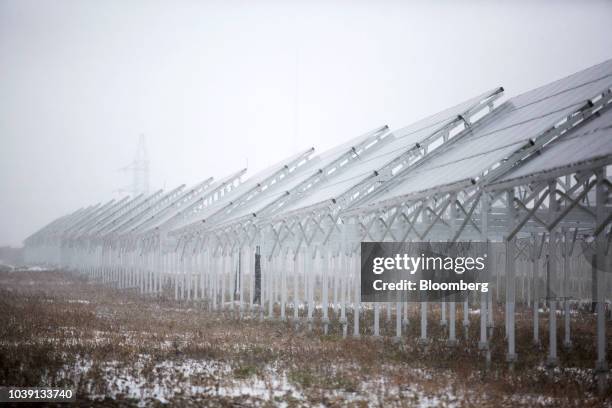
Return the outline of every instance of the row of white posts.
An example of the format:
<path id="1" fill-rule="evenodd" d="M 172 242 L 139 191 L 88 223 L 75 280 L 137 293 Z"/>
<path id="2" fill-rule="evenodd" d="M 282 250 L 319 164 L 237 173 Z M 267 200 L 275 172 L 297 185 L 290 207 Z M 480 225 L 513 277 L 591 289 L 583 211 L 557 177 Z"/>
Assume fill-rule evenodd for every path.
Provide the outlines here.
<path id="1" fill-rule="evenodd" d="M 199 302 L 214 311 L 230 311 L 241 317 L 247 316 L 305 323 L 310 330 L 317 323 L 322 326 L 323 333 L 328 334 L 333 321 L 339 324 L 343 338 L 348 335 L 350 316 L 353 324 L 352 335 L 357 337 L 365 332 L 359 326 L 364 313 L 373 309 L 372 336 L 381 336 L 381 310 L 385 309 L 388 323 L 395 316 L 395 338 L 399 340 L 408 329 L 411 304 L 420 309 L 420 342 L 428 342 L 428 312 L 434 307 L 440 311 L 440 325 L 446 327 L 449 346 L 457 343 L 457 303 L 440 301 L 438 305 L 405 302 L 364 304 L 360 303 L 360 253 L 303 250 L 297 253 L 284 251 L 271 258 L 262 255 L 260 259 L 261 279 L 259 291 L 255 279 L 256 248 L 248 247 L 229 253 L 212 253 L 206 248 L 193 249 L 188 246 L 184 252 L 172 251 L 162 254 L 157 246 L 148 251 L 124 250 L 113 247 L 97 247 L 92 251 L 73 248 L 64 251 L 62 257 L 71 268 L 83 272 L 102 282 L 122 289 L 133 288 L 144 294 L 159 294 L 171 287 L 175 300 Z M 563 328 L 563 347 L 571 348 L 571 297 L 584 298 L 595 295 L 597 318 L 597 368 L 599 383 L 604 385 L 607 368 L 605 357 L 605 296 L 611 293 L 609 279 L 579 252 L 564 256 L 558 245 L 568 245 L 563 241 L 556 241 L 554 234 L 544 255 L 530 258 L 516 258 L 514 245 L 508 245 L 505 259 L 499 257 L 492 269 L 495 275 L 491 280 L 495 287 L 478 299 L 471 297 L 460 303 L 463 331 L 466 341 L 470 320 L 470 309 L 477 305 L 480 321 L 479 345 L 490 363 L 488 343 L 493 329 L 494 304 L 504 299 L 506 305 L 505 330 L 508 347 L 507 361 L 513 363 L 517 359 L 514 321 L 516 297 L 515 289 L 519 289 L 521 303 L 533 308 L 533 343 L 540 345 L 540 306 L 548 306 L 549 339 L 547 363 L 550 367 L 558 364 L 557 341 L 557 301 L 562 302 Z M 562 296 L 544 294 L 547 286 Z M 45 253 L 54 252 L 45 247 Z M 499 296 L 505 288 L 505 297 Z"/>
<path id="2" fill-rule="evenodd" d="M 282 250 L 270 258 L 264 254 L 259 258 L 255 247 L 246 247 L 226 252 L 194 244 L 162 252 L 159 245 L 137 248 L 114 246 L 73 247 L 61 248 L 59 259 L 63 265 L 85 273 L 105 283 L 120 288 L 137 288 L 141 293 L 158 294 L 168 287 L 173 288 L 175 300 L 198 301 L 212 310 L 230 310 L 242 317 L 248 315 L 271 319 L 292 319 L 297 323 L 304 319 L 310 329 L 317 321 L 327 334 L 334 319 L 340 324 L 343 337 L 348 336 L 350 311 L 352 312 L 353 336 L 361 336 L 360 315 L 372 307 L 360 303 L 360 253 L 339 250 L 303 248 L 297 252 Z M 581 255 L 559 257 L 558 229 L 549 232 L 548 247 L 545 256 L 517 257 L 515 238 L 507 242 L 505 259 L 498 259 L 493 268 L 496 300 L 492 291 L 462 303 L 464 334 L 468 332 L 470 321 L 469 305 L 479 303 L 480 333 L 479 346 L 490 360 L 489 340 L 493 326 L 494 304 L 500 301 L 502 290 L 505 307 L 505 332 L 507 343 L 507 361 L 512 364 L 517 358 L 515 331 L 515 313 L 517 281 L 521 302 L 533 308 L 533 339 L 536 344 L 540 343 L 539 308 L 546 301 L 549 311 L 549 340 L 547 364 L 552 367 L 558 363 L 557 344 L 557 295 L 542 294 L 542 288 L 555 289 L 562 297 L 564 320 L 564 346 L 571 347 L 571 320 L 570 295 L 580 298 L 586 297 L 590 285 L 597 315 L 597 368 L 600 384 L 604 384 L 607 371 L 605 330 L 606 298 L 612 292 L 603 267 L 590 266 Z M 381 336 L 380 309 L 385 306 L 388 321 L 395 310 L 395 338 L 400 339 L 408 326 L 409 303 L 373 304 L 372 336 Z M 440 323 L 447 328 L 449 345 L 457 342 L 457 304 L 453 302 L 440 302 Z M 604 176 L 601 170 L 597 175 L 597 222 L 603 225 L 606 216 L 604 212 L 606 195 L 601 180 Z M 426 302 L 420 302 L 420 341 L 427 342 L 428 311 L 433 307 Z M 46 245 L 39 251 L 28 251 L 33 258 L 58 257 L 58 250 Z M 597 239 L 595 258 L 600 265 L 605 257 L 605 239 L 602 233 Z M 509 230 L 513 229 L 516 218 L 514 205 L 508 207 Z M 555 199 L 549 207 L 552 220 L 557 211 Z M 514 201 L 514 190 L 508 190 L 507 203 Z M 456 219 L 456 206 L 451 206 L 450 219 Z M 482 231 L 487 231 L 487 217 L 482 217 Z M 450 236 L 454 236 L 456 224 L 450 222 Z M 261 270 L 260 281 L 255 280 L 255 269 Z M 562 266 L 559 274 L 559 259 Z"/>
<path id="3" fill-rule="evenodd" d="M 293 308 L 293 318 L 298 319 L 301 306 L 305 309 L 308 323 L 312 327 L 316 305 L 321 308 L 321 321 L 327 334 L 330 322 L 329 308 L 336 313 L 342 326 L 343 335 L 347 335 L 347 308 L 354 312 L 354 335 L 359 335 L 359 316 L 361 305 L 359 301 L 359 253 L 325 253 L 303 250 L 297 253 L 285 252 L 270 259 L 261 255 L 261 299 L 255 299 L 255 249 L 251 247 L 229 254 L 213 254 L 205 249 L 170 252 L 161 255 L 157 247 L 148 252 L 126 251 L 116 248 L 96 248 L 93 252 L 75 250 L 68 258 L 73 269 L 86 271 L 93 277 L 119 288 L 137 288 L 143 293 L 160 293 L 165 284 L 172 284 L 176 300 L 206 300 L 211 310 L 224 309 L 258 311 L 262 317 L 275 318 L 275 305 L 279 306 L 280 320 L 286 320 L 289 306 Z M 570 318 L 571 314 L 569 297 L 585 298 L 591 295 L 602 296 L 602 301 L 597 302 L 598 308 L 605 308 L 603 291 L 611 289 L 603 274 L 598 285 L 602 290 L 594 291 L 595 282 L 588 282 L 589 276 L 595 277 L 599 275 L 589 270 L 589 264 L 582 255 L 562 257 L 562 274 L 557 274 L 557 250 L 552 239 L 547 254 L 541 258 L 519 260 L 520 270 L 518 283 L 523 303 L 533 307 L 533 324 L 534 342 L 539 344 L 539 306 L 548 294 L 542 293 L 543 281 L 562 295 L 565 333 L 563 344 L 569 348 L 571 344 Z M 515 359 L 513 321 L 516 285 L 505 285 L 501 282 L 502 270 L 494 266 L 497 302 L 503 285 L 506 291 L 506 333 L 509 343 L 508 360 Z M 480 346 L 486 349 L 487 339 L 486 328 L 493 327 L 493 289 L 480 300 L 481 333 Z M 448 327 L 449 343 L 456 342 L 455 319 L 456 303 L 450 302 L 447 309 L 446 303 L 441 303 L 440 312 L 441 324 Z M 408 304 L 385 305 L 388 318 L 395 307 L 397 318 L 396 337 L 400 338 L 402 329 L 408 322 Z M 548 299 L 550 331 L 556 333 L 557 295 Z M 421 340 L 427 340 L 427 303 L 421 304 Z M 508 271 L 516 271 L 516 261 L 511 244 L 504 268 Z M 373 336 L 380 335 L 379 313 L 381 305 L 374 304 Z M 549 364 L 556 364 L 556 336 L 550 336 Z M 469 305 L 467 301 L 462 305 L 464 326 L 469 325 Z M 505 279 L 512 281 L 517 278 L 510 272 Z"/>
<path id="4" fill-rule="evenodd" d="M 344 336 L 347 336 L 347 311 L 353 312 L 353 334 L 359 336 L 359 312 L 365 306 L 360 303 L 359 254 L 299 252 L 295 254 L 286 252 L 271 259 L 261 255 L 261 292 L 257 300 L 255 284 L 255 248 L 245 248 L 239 252 L 214 256 L 207 250 L 184 253 L 170 252 L 161 256 L 157 250 L 143 255 L 135 252 L 120 253 L 116 248 L 94 254 L 100 267 L 84 267 L 92 276 L 120 288 L 138 288 L 141 293 L 160 293 L 165 285 L 173 287 L 175 300 L 204 301 L 211 310 L 238 310 L 241 316 L 247 311 L 259 313 L 261 317 L 299 320 L 301 308 L 310 327 L 315 321 L 315 309 L 320 309 L 320 320 L 326 334 L 331 323 L 330 308 L 337 315 Z M 569 347 L 571 343 L 569 288 L 576 295 L 589 295 L 592 288 L 588 283 L 590 265 L 581 255 L 563 258 L 563 274 L 558 276 L 555 270 L 555 256 L 547 255 L 541 259 L 520 261 L 522 274 L 517 285 L 528 288 L 523 290 L 522 303 L 534 308 L 533 323 L 534 343 L 539 343 L 539 307 L 548 302 L 550 330 L 556 334 L 557 295 L 546 301 L 546 294 L 541 291 L 547 282 L 541 271 L 548 269 L 548 285 L 559 287 L 562 295 L 565 333 L 564 345 Z M 481 296 L 479 310 L 481 321 L 480 346 L 484 348 L 487 342 L 487 328 L 493 328 L 493 293 L 505 287 L 506 293 L 507 317 L 513 316 L 513 302 L 515 285 L 504 285 L 496 278 L 496 288 Z M 385 307 L 389 319 L 394 308 L 397 322 L 395 335 L 399 338 L 408 321 L 409 303 L 373 304 L 374 313 L 373 336 L 380 336 L 380 308 Z M 440 325 L 448 327 L 449 344 L 456 342 L 456 302 L 440 302 Z M 421 305 L 421 340 L 427 341 L 427 312 L 429 305 L 423 301 Z M 466 299 L 461 305 L 463 326 L 469 326 L 470 303 Z M 556 336 L 551 336 L 549 363 L 554 365 L 556 357 Z M 510 342 L 513 335 L 511 318 L 506 318 L 506 333 Z M 570 274 L 578 275 L 583 279 L 575 279 L 573 286 L 569 282 L 569 265 L 576 266 Z M 507 255 L 507 270 L 515 269 L 516 265 L 512 265 L 513 256 Z M 502 272 L 497 264 L 494 270 Z M 292 308 L 292 316 L 287 312 Z M 504 274 L 496 273 L 498 278 Z"/>

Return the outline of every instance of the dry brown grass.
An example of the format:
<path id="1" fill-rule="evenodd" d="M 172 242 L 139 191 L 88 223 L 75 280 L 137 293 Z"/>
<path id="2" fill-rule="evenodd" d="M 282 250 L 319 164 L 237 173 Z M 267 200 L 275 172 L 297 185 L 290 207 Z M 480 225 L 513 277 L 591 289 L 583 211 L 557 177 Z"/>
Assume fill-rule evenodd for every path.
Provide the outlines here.
<path id="1" fill-rule="evenodd" d="M 445 329 L 439 325 L 434 310 L 429 330 L 432 341 L 424 346 L 418 342 L 418 315 L 413 311 L 407 334 L 399 345 L 387 337 L 376 339 L 369 337 L 342 339 L 340 324 L 333 324 L 329 335 L 324 336 L 318 325 L 311 333 L 304 324 L 297 328 L 289 322 L 259 321 L 258 317 L 239 319 L 236 312 L 209 313 L 198 304 L 179 304 L 168 297 L 144 298 L 133 292 L 115 290 L 60 271 L 42 272 L 0 272 L 0 383 L 13 386 L 60 385 L 75 387 L 81 403 L 115 406 L 137 404 L 137 400 L 114 389 L 116 380 L 123 376 L 142 379 L 141 389 L 151 384 L 161 384 L 176 391 L 168 398 L 173 405 L 247 406 L 251 405 L 274 406 L 282 402 L 290 406 L 324 405 L 329 406 L 418 406 L 426 404 L 453 406 L 612 406 L 612 396 L 597 398 L 592 369 L 595 360 L 593 316 L 586 314 L 572 321 L 574 348 L 569 352 L 559 348 L 560 369 L 551 372 L 541 368 L 546 356 L 546 346 L 538 349 L 531 344 L 531 311 L 519 310 L 517 321 L 517 346 L 520 359 L 511 371 L 506 363 L 501 310 L 497 310 L 495 334 L 491 348 L 493 363 L 486 369 L 482 353 L 477 350 L 478 331 L 477 316 L 472 316 L 468 342 L 460 340 L 456 347 L 447 347 Z M 257 381 L 270 389 L 270 395 L 228 395 L 223 389 Z M 205 372 L 180 370 L 171 364 L 190 364 L 205 362 L 217 367 Z M 275 384 L 283 375 L 293 391 L 274 395 Z M 387 322 L 384 313 L 381 317 L 383 334 L 394 335 L 395 321 Z M 371 312 L 361 321 L 364 332 L 372 325 Z M 542 345 L 547 344 L 546 319 L 542 319 Z M 85 361 L 91 366 L 84 371 L 73 368 Z M 457 335 L 463 339 L 463 329 L 458 320 Z M 148 405 L 160 404 L 148 395 Z M 166 370 L 159 366 L 170 363 Z"/>

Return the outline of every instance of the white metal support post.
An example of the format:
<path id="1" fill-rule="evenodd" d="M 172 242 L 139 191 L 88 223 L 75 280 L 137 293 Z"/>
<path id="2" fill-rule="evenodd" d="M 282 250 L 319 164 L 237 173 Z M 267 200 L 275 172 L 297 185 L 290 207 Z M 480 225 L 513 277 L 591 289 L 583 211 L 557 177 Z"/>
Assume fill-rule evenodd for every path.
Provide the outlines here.
<path id="1" fill-rule="evenodd" d="M 533 296 L 533 342 L 536 347 L 540 346 L 539 329 L 539 309 L 540 303 L 539 266 L 540 252 L 542 251 L 538 247 L 537 235 L 533 234 L 532 258 L 533 288 L 534 293 Z M 543 234 L 542 243 L 540 244 L 540 248 L 544 245 L 545 234 Z"/>
<path id="2" fill-rule="evenodd" d="M 515 250 L 516 238 L 514 237 L 509 240 L 506 239 L 506 302 L 507 305 L 506 310 L 508 352 L 506 356 L 506 361 L 512 365 L 517 360 L 517 356 L 515 344 L 515 258 Z M 508 232 L 513 230 L 516 217 L 514 203 L 514 190 L 512 187 L 507 193 L 507 222 Z"/>
<path id="3" fill-rule="evenodd" d="M 605 228 L 596 236 L 596 251 L 597 295 L 596 301 L 597 323 L 597 354 L 596 369 L 598 384 L 598 388 L 601 395 L 605 394 L 607 386 L 607 377 L 608 369 L 606 357 L 606 351 L 607 345 L 605 329 L 606 329 L 605 312 L 605 247 L 606 243 Z M 605 180 L 605 168 L 601 168 L 596 171 L 596 218 L 598 226 L 602 226 L 606 220 L 605 210 L 605 206 L 608 194 L 604 186 Z"/>
<path id="4" fill-rule="evenodd" d="M 480 295 L 480 334 L 479 349 L 484 350 L 488 350 L 487 325 L 487 313 L 488 309 L 487 304 L 487 293 L 481 292 Z M 480 213 L 481 217 L 481 242 L 488 244 L 488 225 L 489 201 L 489 194 L 484 192 L 481 196 L 481 209 Z M 486 273 L 488 275 L 480 277 L 481 280 L 485 279 L 490 282 L 490 264 Z"/>
<path id="5" fill-rule="evenodd" d="M 348 282 L 349 274 L 349 256 L 344 252 L 341 256 L 341 268 L 340 272 L 342 276 L 341 287 L 341 312 L 340 321 L 342 328 L 343 338 L 347 338 L 347 320 L 346 313 L 348 288 L 349 288 Z"/>
<path id="6" fill-rule="evenodd" d="M 328 251 L 324 251 L 321 255 L 322 284 L 322 321 L 324 329 L 324 334 L 327 335 L 329 330 L 328 301 L 328 284 L 329 264 L 329 260 Z"/>
<path id="7" fill-rule="evenodd" d="M 570 301 L 570 269 L 569 262 L 572 255 L 576 237 L 574 234 L 570 242 L 569 230 L 566 227 L 563 232 L 564 240 L 565 241 L 563 255 L 563 264 L 564 280 L 563 284 L 564 294 L 564 340 L 563 344 L 564 348 L 569 349 L 572 347 L 571 336 L 571 324 Z"/>
<path id="8" fill-rule="evenodd" d="M 549 305 L 549 352 L 547 360 L 548 367 L 554 367 L 558 365 L 557 350 L 557 318 L 556 314 L 557 306 L 557 294 L 555 290 L 555 283 L 557 279 L 557 232 L 554 227 L 549 234 L 549 243 L 548 270 L 549 276 L 547 292 L 549 295 L 548 301 Z M 555 219 L 558 208 L 558 204 L 556 198 L 556 180 L 549 182 L 549 222 Z"/>
<path id="9" fill-rule="evenodd" d="M 361 270 L 360 255 L 359 250 L 355 252 L 354 260 L 355 266 L 354 264 L 356 274 L 354 282 L 354 292 L 355 290 L 354 299 L 354 328 L 353 337 L 360 337 L 360 328 L 359 324 L 361 303 Z"/>
<path id="10" fill-rule="evenodd" d="M 420 332 L 421 330 L 420 337 L 420 342 L 425 344 L 428 340 L 427 335 L 427 316 L 428 302 L 426 301 L 421 301 L 421 317 Z"/>
<path id="11" fill-rule="evenodd" d="M 280 254 L 281 259 L 280 264 L 281 262 L 280 270 L 281 278 L 280 276 L 281 282 L 281 302 L 280 306 L 281 308 L 281 321 L 286 321 L 286 313 L 287 291 L 287 283 L 286 260 L 286 255 Z"/>
<path id="12" fill-rule="evenodd" d="M 449 337 L 447 343 L 448 345 L 452 346 L 456 345 L 456 305 L 455 296 L 453 294 L 450 299 L 441 299 L 441 305 L 445 311 L 447 301 L 449 304 Z M 449 198 L 450 202 L 449 213 L 449 235 L 451 238 L 455 237 L 457 230 L 456 224 L 457 218 L 457 193 L 452 193 Z"/>
<path id="13" fill-rule="evenodd" d="M 379 318 L 380 312 L 380 302 L 375 302 L 374 305 L 374 334 L 373 332 L 374 337 L 376 337 L 380 336 L 380 326 L 379 322 L 380 316 Z"/>

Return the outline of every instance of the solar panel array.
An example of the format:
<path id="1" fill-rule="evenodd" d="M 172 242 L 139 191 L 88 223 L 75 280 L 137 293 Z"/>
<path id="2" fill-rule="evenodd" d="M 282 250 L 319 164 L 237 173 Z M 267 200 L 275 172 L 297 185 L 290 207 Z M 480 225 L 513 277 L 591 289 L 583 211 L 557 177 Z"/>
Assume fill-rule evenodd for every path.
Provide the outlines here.
<path id="1" fill-rule="evenodd" d="M 608 169 L 612 162 L 612 59 L 504 101 L 502 88 L 493 89 L 397 131 L 383 125 L 320 154 L 309 148 L 245 179 L 244 168 L 218 180 L 209 177 L 191 188 L 182 185 L 173 190 L 88 206 L 55 220 L 25 240 L 26 257 L 31 262 L 48 263 L 79 272 L 120 288 L 138 288 L 143 294 L 174 290 L 174 298 L 205 301 L 212 310 L 226 307 L 253 310 L 274 317 L 279 304 L 281 318 L 287 318 L 286 306 L 293 305 L 294 319 L 300 317 L 298 305 L 306 303 L 308 322 L 312 322 L 316 301 L 322 305 L 322 321 L 327 331 L 328 307 L 340 304 L 340 321 L 346 336 L 348 304 L 353 308 L 354 335 L 359 335 L 359 243 L 363 241 L 451 240 L 470 239 L 499 241 L 540 254 L 529 262 L 542 262 L 538 242 L 545 242 L 551 255 L 559 242 L 567 243 L 570 229 L 575 240 L 609 242 L 612 208 L 608 186 L 612 186 Z M 486 310 L 493 302 L 489 295 L 480 301 L 481 343 L 487 344 L 486 322 L 493 317 Z M 514 359 L 513 312 L 507 312 L 508 360 Z M 508 305 L 515 305 L 513 285 L 500 286 L 499 278 L 495 296 L 503 296 Z M 514 256 L 499 270 L 511 283 L 515 278 Z M 598 304 L 604 304 L 603 293 L 612 293 L 605 277 L 598 278 Z M 598 321 L 598 362 L 605 361 L 605 346 Z M 579 285 L 564 295 L 584 296 L 585 288 Z M 427 305 L 421 305 L 425 317 L 420 325 L 426 339 Z M 596 281 L 586 272 L 588 266 L 581 264 L 581 276 Z M 255 278 L 255 269 L 262 271 L 261 278 Z M 373 334 L 380 333 L 377 319 Z M 333 284 L 333 300 L 327 290 Z"/>
<path id="2" fill-rule="evenodd" d="M 216 191 L 221 181 L 214 183 L 212 177 L 179 195 L 184 186 L 163 195 L 160 190 L 148 197 L 136 197 L 127 203 L 127 198 L 118 203 L 109 203 L 82 209 L 70 219 L 65 217 L 27 238 L 26 245 L 53 237 L 57 246 L 64 235 L 73 242 L 86 237 L 107 238 L 111 235 L 147 235 L 166 226 L 172 236 L 176 237 L 244 224 L 265 226 L 317 211 L 335 213 L 365 211 L 434 193 L 444 188 L 460 189 L 481 178 L 488 185 L 531 176 L 553 168 L 568 169 L 572 166 L 596 161 L 600 165 L 608 165 L 611 156 L 610 115 L 606 106 L 585 124 L 565 134 L 552 144 L 538 149 L 538 157 L 514 165 L 492 179 L 484 177 L 486 173 L 563 123 L 597 98 L 608 98 L 612 81 L 612 60 L 600 64 L 507 100 L 495 107 L 504 89 L 492 90 L 403 128 L 391 132 L 385 125 L 318 155 L 311 148 L 281 162 L 239 183 L 235 175 L 231 181 L 236 183 L 227 194 L 201 202 L 207 191 Z M 469 120 L 469 115 L 488 107 L 476 120 Z M 169 220 L 175 221 L 168 227 Z"/>

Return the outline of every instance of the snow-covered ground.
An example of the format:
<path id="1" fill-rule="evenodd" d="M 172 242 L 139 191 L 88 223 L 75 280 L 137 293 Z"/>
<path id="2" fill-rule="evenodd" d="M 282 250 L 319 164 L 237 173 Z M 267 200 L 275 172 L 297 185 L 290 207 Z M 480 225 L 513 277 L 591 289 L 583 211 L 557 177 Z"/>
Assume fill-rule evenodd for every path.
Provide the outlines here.
<path id="1" fill-rule="evenodd" d="M 267 365 L 261 370 L 244 378 L 237 378 L 235 371 L 229 363 L 220 361 L 187 359 L 174 361 L 168 360 L 156 362 L 150 355 L 139 355 L 136 363 L 126 365 L 116 361 L 109 361 L 97 366 L 89 359 L 78 358 L 75 364 L 65 365 L 59 374 L 60 377 L 76 384 L 81 383 L 91 399 L 100 400 L 107 398 L 137 400 L 139 406 L 146 406 L 154 400 L 164 404 L 179 396 L 183 398 L 230 397 L 240 397 L 243 403 L 258 405 L 272 402 L 277 406 L 287 406 L 287 401 L 308 403 L 308 398 L 300 388 L 289 380 L 287 373 L 271 365 Z M 370 406 L 379 406 L 390 398 L 410 402 L 411 406 L 427 408 L 440 406 L 451 407 L 459 406 L 460 396 L 450 387 L 443 389 L 441 393 L 429 393 L 417 384 L 404 384 L 399 386 L 389 383 L 388 379 L 376 376 L 367 381 L 361 382 L 356 390 L 326 389 L 326 399 Z M 426 377 L 431 375 L 415 369 L 413 374 Z"/>
<path id="2" fill-rule="evenodd" d="M 529 364 L 513 372 L 498 363 L 504 344 L 501 335 L 493 345 L 493 366 L 485 369 L 482 354 L 462 341 L 457 348 L 448 348 L 445 342 L 433 340 L 426 344 L 418 343 L 418 329 L 409 329 L 403 342 L 396 343 L 385 337 L 373 339 L 367 335 L 359 339 L 343 339 L 337 319 L 330 335 L 322 335 L 322 330 L 309 331 L 307 326 L 271 320 L 259 321 L 259 313 L 246 313 L 238 319 L 237 302 L 233 312 L 208 312 L 198 303 L 179 303 L 167 298 L 143 299 L 134 294 L 108 289 L 61 271 L 37 272 L 31 273 L 2 272 L 0 290 L 4 290 L 4 307 L 7 312 L 1 322 L 8 329 L 0 342 L 0 353 L 28 376 L 42 379 L 41 385 L 67 385 L 75 388 L 83 404 L 142 406 L 168 404 L 172 406 L 199 405 L 232 406 L 397 406 L 421 407 L 502 406 L 575 406 L 578 401 L 586 407 L 602 405 L 595 395 L 596 384 L 592 368 L 592 351 L 578 348 L 581 361 L 564 360 L 563 368 L 551 370 L 544 367 L 546 350 L 521 349 L 521 358 Z M 572 315 L 572 334 L 576 340 L 592 337 L 584 320 L 592 322 L 595 317 L 587 312 L 580 323 Z M 431 336 L 444 335 L 434 322 Z M 412 326 L 420 316 L 410 307 Z M 520 326 L 531 336 L 531 325 Z M 363 325 L 372 325 L 371 314 Z M 519 315 L 531 318 L 530 310 Z M 13 371 L 3 373 L 18 379 Z M 395 329 L 388 323 L 387 334 Z M 547 319 L 545 307 L 541 318 Z M 307 312 L 302 310 L 302 323 Z M 20 319 L 27 314 L 30 320 Z"/>
<path id="3" fill-rule="evenodd" d="M 0 259 L 0 267 L 5 268 L 13 272 L 38 272 L 49 271 L 55 269 L 49 267 L 37 265 L 14 265 L 7 263 Z"/>

